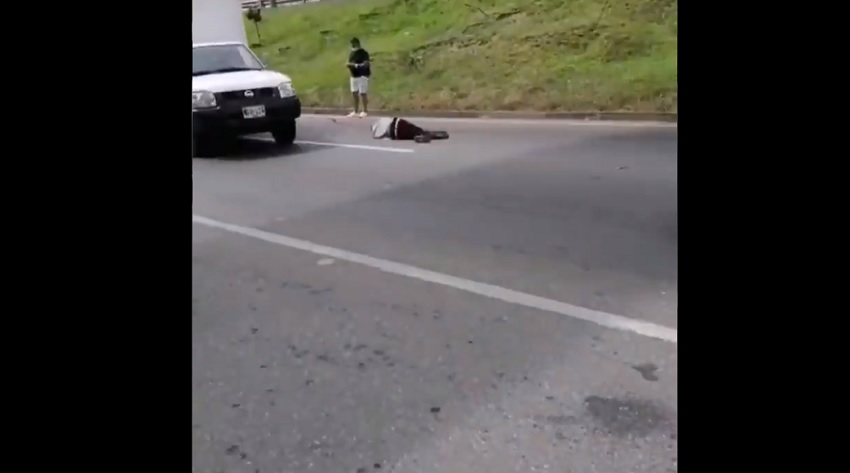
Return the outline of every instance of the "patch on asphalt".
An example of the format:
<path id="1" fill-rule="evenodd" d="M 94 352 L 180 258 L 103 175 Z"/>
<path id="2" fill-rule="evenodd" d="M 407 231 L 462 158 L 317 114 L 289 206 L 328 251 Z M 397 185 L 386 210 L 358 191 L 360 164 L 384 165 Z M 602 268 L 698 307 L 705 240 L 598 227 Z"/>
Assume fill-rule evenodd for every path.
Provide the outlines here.
<path id="1" fill-rule="evenodd" d="M 671 420 L 661 407 L 654 403 L 644 400 L 630 399 L 605 398 L 597 396 L 590 396 L 585 399 L 585 408 L 590 417 L 604 429 L 611 434 L 620 437 L 634 436 L 639 437 L 645 437 L 652 433 L 669 429 L 672 424 Z"/>
<path id="2" fill-rule="evenodd" d="M 635 370 L 638 371 L 645 380 L 652 381 L 658 381 L 658 377 L 657 374 L 658 368 L 655 364 L 651 363 L 643 363 L 645 364 L 634 365 L 630 366 Z"/>

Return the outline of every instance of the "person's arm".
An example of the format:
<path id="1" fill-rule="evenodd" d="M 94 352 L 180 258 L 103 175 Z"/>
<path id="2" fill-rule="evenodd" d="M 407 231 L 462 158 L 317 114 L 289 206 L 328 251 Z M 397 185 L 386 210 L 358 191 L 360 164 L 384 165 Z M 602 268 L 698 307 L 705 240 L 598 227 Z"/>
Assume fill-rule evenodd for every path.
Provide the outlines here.
<path id="1" fill-rule="evenodd" d="M 363 60 L 361 64 L 367 66 L 371 65 L 370 64 L 370 56 L 368 52 L 364 49 L 363 52 Z"/>

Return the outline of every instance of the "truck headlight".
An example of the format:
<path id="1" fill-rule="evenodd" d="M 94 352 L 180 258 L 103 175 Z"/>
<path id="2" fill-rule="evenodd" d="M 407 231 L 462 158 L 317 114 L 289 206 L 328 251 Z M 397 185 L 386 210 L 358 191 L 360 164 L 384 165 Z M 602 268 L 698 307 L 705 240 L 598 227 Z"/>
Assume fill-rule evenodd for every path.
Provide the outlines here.
<path id="1" fill-rule="evenodd" d="M 193 105 L 193 109 L 199 109 L 216 107 L 217 105 L 215 97 L 213 93 L 208 91 L 193 91 L 192 93 Z"/>
<path id="2" fill-rule="evenodd" d="M 295 96 L 295 91 L 293 87 L 291 82 L 282 82 L 278 87 L 279 93 L 281 98 L 291 97 Z"/>

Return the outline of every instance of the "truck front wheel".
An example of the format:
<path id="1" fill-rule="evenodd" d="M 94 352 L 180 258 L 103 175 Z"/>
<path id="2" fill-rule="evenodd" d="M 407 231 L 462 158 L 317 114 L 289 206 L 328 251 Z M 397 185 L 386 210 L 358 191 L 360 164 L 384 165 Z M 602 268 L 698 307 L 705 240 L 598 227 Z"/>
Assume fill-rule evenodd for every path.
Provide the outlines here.
<path id="1" fill-rule="evenodd" d="M 192 138 L 192 153 L 193 157 L 202 157 L 206 155 L 208 151 L 208 141 L 205 137 L 197 135 L 193 133 Z"/>
<path id="2" fill-rule="evenodd" d="M 283 146 L 287 146 L 293 144 L 296 136 L 296 124 L 295 120 L 285 120 L 287 121 L 282 121 L 276 124 L 274 129 L 271 132 L 276 144 Z"/>

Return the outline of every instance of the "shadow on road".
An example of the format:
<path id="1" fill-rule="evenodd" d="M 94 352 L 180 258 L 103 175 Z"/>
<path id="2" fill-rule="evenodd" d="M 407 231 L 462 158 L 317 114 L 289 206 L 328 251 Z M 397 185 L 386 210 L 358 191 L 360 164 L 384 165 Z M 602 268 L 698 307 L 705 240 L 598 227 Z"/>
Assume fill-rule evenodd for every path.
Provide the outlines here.
<path id="1" fill-rule="evenodd" d="M 258 160 L 274 158 L 281 158 L 308 153 L 327 148 L 322 146 L 302 144 L 296 144 L 286 147 L 280 146 L 269 140 L 252 138 L 241 138 L 234 140 L 230 140 L 218 144 L 212 152 L 208 151 L 204 156 L 196 156 L 197 159 L 212 159 L 232 161 L 243 161 Z"/>

